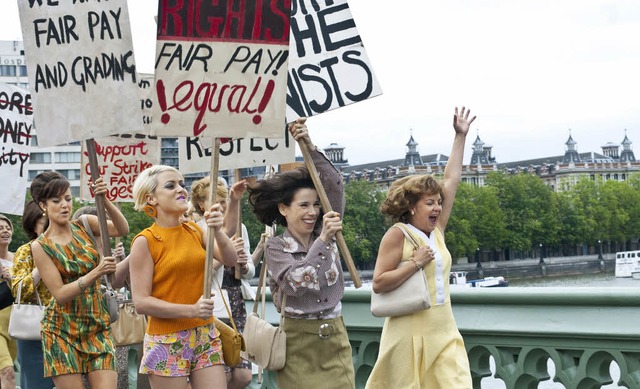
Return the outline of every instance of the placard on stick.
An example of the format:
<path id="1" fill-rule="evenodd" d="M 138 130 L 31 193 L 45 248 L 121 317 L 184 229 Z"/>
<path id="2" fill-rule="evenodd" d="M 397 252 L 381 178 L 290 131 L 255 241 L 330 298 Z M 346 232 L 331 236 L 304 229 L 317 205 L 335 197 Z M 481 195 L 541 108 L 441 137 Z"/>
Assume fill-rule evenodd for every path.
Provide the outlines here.
<path id="1" fill-rule="evenodd" d="M 299 117 L 308 117 L 337 108 L 342 107 L 377 96 L 382 93 L 346 0 L 318 1 L 301 0 L 292 2 L 290 52 L 288 70 L 289 75 L 286 101 L 287 105 L 287 122 L 292 122 Z"/>
<path id="2" fill-rule="evenodd" d="M 240 2 L 215 2 L 199 0 L 186 0 L 170 5 L 166 2 L 159 2 L 155 75 L 156 91 L 154 105 L 154 117 L 152 135 L 164 136 L 219 137 L 239 138 L 244 137 L 279 137 L 285 120 L 285 99 L 287 79 L 287 62 L 289 51 L 289 36 L 290 0 L 248 0 Z"/>
<path id="3" fill-rule="evenodd" d="M 25 90 L 8 84 L 0 83 L 0 135 L 2 150 L 0 161 L 0 180 L 3 184 L 3 199 L 0 203 L 0 212 L 15 215 L 22 215 L 25 201 L 25 191 L 28 179 L 28 168 L 30 156 L 33 125 L 31 99 L 30 94 Z"/>
<path id="4" fill-rule="evenodd" d="M 53 146 L 91 138 L 99 138 L 125 131 L 140 131 L 141 127 L 137 119 L 135 104 L 138 100 L 136 71 L 127 5 L 126 0 L 92 1 L 58 0 L 22 0 L 18 2 L 25 50 L 29 82 L 33 96 L 35 119 L 38 124 L 38 140 L 41 147 Z"/>

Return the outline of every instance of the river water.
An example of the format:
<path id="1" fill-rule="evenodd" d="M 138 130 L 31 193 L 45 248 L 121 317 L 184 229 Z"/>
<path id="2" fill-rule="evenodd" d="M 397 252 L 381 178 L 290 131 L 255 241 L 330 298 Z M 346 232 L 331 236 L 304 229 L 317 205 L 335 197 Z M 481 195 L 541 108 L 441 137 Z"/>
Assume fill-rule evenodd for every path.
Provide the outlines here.
<path id="1" fill-rule="evenodd" d="M 553 277 L 526 278 L 509 280 L 509 285 L 516 287 L 543 287 L 547 286 L 552 287 L 640 287 L 640 280 L 636 280 L 631 278 L 616 278 L 613 272 L 600 273 L 580 275 Z"/>
<path id="2" fill-rule="evenodd" d="M 509 287 L 583 287 L 640 287 L 640 280 L 635 280 L 631 278 L 616 278 L 613 272 L 574 276 L 548 277 L 519 279 L 509 280 Z M 502 389 L 506 388 L 505 384 L 501 380 L 491 377 L 487 377 L 482 380 L 481 385 L 481 389 Z M 610 373 L 613 380 L 614 384 L 602 386 L 602 388 L 610 389 L 617 388 L 626 388 L 615 384 L 619 380 L 620 374 L 618 365 L 615 362 L 610 365 Z M 539 384 L 538 389 L 561 389 L 565 388 L 562 384 L 554 382 L 550 379 Z M 555 374 L 555 367 L 553 362 L 549 359 L 547 364 L 548 372 L 552 378 Z M 491 372 L 495 373 L 495 366 L 493 358 L 490 359 Z"/>

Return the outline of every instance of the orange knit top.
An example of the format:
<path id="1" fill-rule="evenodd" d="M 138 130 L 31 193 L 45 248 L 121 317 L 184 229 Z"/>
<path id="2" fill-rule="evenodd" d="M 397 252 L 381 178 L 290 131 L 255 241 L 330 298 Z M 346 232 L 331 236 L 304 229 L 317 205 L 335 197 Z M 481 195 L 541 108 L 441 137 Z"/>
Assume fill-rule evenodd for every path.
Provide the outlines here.
<path id="1" fill-rule="evenodd" d="M 161 300 L 177 304 L 195 304 L 202 295 L 204 279 L 204 268 L 206 252 L 202 245 L 202 230 L 193 222 L 188 222 L 176 227 L 167 228 L 159 227 L 156 223 L 137 234 L 134 240 L 141 236 L 145 236 L 154 264 L 154 270 L 151 296 Z M 213 318 L 205 320 L 197 318 L 161 318 L 149 316 L 147 334 L 156 335 L 172 333 L 205 325 L 213 322 Z"/>

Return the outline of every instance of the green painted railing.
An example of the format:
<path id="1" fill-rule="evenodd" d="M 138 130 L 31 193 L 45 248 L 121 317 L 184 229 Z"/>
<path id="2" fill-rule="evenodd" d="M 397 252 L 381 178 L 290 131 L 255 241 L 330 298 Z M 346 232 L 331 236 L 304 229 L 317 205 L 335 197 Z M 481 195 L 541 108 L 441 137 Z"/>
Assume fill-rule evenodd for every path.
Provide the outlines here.
<path id="1" fill-rule="evenodd" d="M 481 388 L 482 378 L 491 376 L 490 357 L 495 361 L 495 378 L 502 380 L 507 389 L 536 389 L 539 382 L 552 379 L 569 389 L 594 389 L 614 382 L 609 372 L 612 361 L 619 365 L 620 375 L 617 385 L 631 389 L 640 389 L 640 288 L 525 288 L 509 287 L 505 288 L 456 288 L 451 291 L 454 315 L 464 339 L 469 357 L 475 389 Z M 343 300 L 343 312 L 352 345 L 357 388 L 363 388 L 376 360 L 383 320 L 372 316 L 369 310 L 370 290 L 348 290 Z M 260 385 L 255 378 L 251 388 L 277 388 L 274 373 L 266 372 Z M 272 304 L 268 303 L 266 315 L 269 321 L 277 325 L 279 317 Z M 555 366 L 555 374 L 551 378 L 547 367 L 550 358 Z"/>

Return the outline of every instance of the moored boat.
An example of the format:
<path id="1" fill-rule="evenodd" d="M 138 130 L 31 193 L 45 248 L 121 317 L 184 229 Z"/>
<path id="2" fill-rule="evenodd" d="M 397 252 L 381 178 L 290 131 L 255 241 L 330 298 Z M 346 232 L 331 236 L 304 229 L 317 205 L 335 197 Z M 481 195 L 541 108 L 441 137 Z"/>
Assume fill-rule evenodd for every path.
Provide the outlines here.
<path id="1" fill-rule="evenodd" d="M 634 273 L 640 273 L 640 250 L 631 251 L 619 252 L 616 253 L 615 274 L 616 277 L 633 277 L 633 278 L 640 277 L 640 275 L 634 276 Z"/>
<path id="2" fill-rule="evenodd" d="M 505 287 L 509 285 L 508 280 L 501 276 L 495 277 L 485 277 L 480 279 L 466 280 L 467 272 L 463 271 L 450 272 L 450 276 L 449 280 L 451 285 L 461 286 L 466 287 Z"/>

